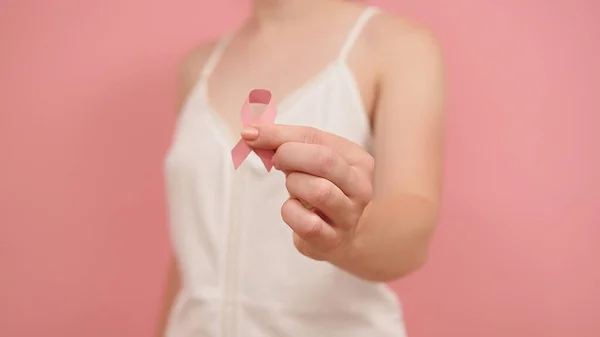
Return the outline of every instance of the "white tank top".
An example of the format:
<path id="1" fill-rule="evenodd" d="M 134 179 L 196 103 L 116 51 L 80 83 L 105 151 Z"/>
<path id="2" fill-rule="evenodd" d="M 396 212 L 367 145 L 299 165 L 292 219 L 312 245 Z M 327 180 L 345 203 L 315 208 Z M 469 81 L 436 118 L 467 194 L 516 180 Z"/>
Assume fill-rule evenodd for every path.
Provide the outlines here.
<path id="1" fill-rule="evenodd" d="M 230 151 L 238 140 L 232 138 L 222 119 L 208 104 L 206 89 L 207 79 L 217 64 L 228 40 L 224 38 L 215 48 L 207 62 L 198 84 L 191 93 L 181 112 L 166 163 L 166 177 L 172 239 L 181 274 L 182 286 L 172 309 L 167 331 L 169 337 L 405 337 L 399 304 L 395 295 L 386 285 L 363 281 L 326 262 L 314 261 L 300 254 L 293 245 L 291 229 L 281 220 L 280 208 L 288 197 L 284 174 L 278 171 L 267 172 L 258 156 L 252 152 L 236 172 L 233 166 Z M 367 147 L 371 142 L 370 126 L 355 79 L 346 62 L 347 56 L 364 25 L 378 11 L 372 7 L 366 9 L 352 28 L 338 58 L 312 80 L 278 105 L 276 123 L 312 126 L 341 136 Z"/>

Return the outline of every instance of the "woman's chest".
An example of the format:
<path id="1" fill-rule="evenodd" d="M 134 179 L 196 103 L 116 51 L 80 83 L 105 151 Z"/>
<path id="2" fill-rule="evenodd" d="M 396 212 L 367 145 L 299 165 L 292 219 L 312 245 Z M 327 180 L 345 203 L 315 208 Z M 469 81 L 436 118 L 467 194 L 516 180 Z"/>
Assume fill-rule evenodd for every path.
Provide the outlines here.
<path id="1" fill-rule="evenodd" d="M 318 88 L 319 84 L 312 90 L 304 93 L 300 96 L 286 99 L 282 104 L 276 104 L 276 111 L 275 124 L 297 125 L 313 127 L 341 136 L 363 146 L 368 146 L 371 138 L 369 119 L 360 105 L 360 97 L 356 95 L 349 95 L 346 89 L 333 83 L 324 83 L 323 86 L 332 86 L 333 88 Z M 224 154 L 229 157 L 231 150 L 240 139 L 239 133 L 233 131 L 225 117 L 213 108 L 203 91 L 201 87 L 191 96 L 181 113 L 174 132 L 171 150 L 180 156 L 195 158 L 199 160 L 209 160 Z M 243 104 L 243 100 L 239 103 L 237 119 L 241 121 L 240 110 Z"/>
<path id="2" fill-rule="evenodd" d="M 362 55 L 358 54 L 346 60 L 336 59 L 328 61 L 318 60 L 299 61 L 292 64 L 275 64 L 271 66 L 256 66 L 257 62 L 244 63 L 239 60 L 229 62 L 225 57 L 204 84 L 204 99 L 211 110 L 217 114 L 232 133 L 238 135 L 242 127 L 239 112 L 241 107 L 249 92 L 254 89 L 269 89 L 279 112 L 278 119 L 291 123 L 298 120 L 298 124 L 306 124 L 315 118 L 320 119 L 333 115 L 348 113 L 352 114 L 357 109 L 371 121 L 376 89 L 375 74 L 371 62 L 361 59 Z M 308 117 L 291 113 L 287 115 L 289 110 L 300 110 Z M 311 55 L 305 57 L 310 60 Z"/>

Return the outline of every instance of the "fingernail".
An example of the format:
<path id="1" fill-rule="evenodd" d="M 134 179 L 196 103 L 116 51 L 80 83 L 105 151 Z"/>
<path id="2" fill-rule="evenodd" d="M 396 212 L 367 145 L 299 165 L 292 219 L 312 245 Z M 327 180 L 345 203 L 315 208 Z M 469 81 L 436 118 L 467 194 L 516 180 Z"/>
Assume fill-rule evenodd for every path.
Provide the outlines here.
<path id="1" fill-rule="evenodd" d="M 245 127 L 241 132 L 242 137 L 248 140 L 253 140 L 257 138 L 258 136 L 258 129 L 252 126 L 247 126 L 249 127 Z"/>

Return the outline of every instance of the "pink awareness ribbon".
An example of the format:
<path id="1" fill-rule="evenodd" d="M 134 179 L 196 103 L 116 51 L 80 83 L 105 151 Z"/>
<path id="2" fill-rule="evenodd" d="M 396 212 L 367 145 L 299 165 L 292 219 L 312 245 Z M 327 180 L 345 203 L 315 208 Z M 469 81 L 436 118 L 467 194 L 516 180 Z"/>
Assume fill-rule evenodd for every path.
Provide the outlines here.
<path id="1" fill-rule="evenodd" d="M 265 89 L 254 89 L 249 94 L 241 110 L 241 117 L 243 128 L 254 123 L 258 123 L 269 124 L 274 123 L 276 115 L 276 110 L 274 102 L 272 100 L 272 95 L 270 91 Z M 238 168 L 251 152 L 253 151 L 259 156 L 268 172 L 273 167 L 272 158 L 275 152 L 274 150 L 258 149 L 252 148 L 241 138 L 231 151 L 234 167 L 237 171 Z M 255 103 L 265 104 L 266 107 L 263 113 L 257 117 L 254 116 L 251 110 L 250 104 Z"/>

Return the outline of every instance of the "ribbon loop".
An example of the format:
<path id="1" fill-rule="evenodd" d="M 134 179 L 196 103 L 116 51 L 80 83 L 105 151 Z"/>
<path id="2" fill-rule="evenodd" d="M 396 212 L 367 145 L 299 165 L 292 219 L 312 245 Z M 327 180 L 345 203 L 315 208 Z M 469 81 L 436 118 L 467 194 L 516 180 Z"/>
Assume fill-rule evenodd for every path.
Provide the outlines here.
<path id="1" fill-rule="evenodd" d="M 276 115 L 276 110 L 275 105 L 272 100 L 272 95 L 270 91 L 265 89 L 253 89 L 249 94 L 241 109 L 241 119 L 243 127 L 247 126 L 254 123 L 258 123 L 269 124 L 274 123 Z M 272 158 L 275 152 L 273 150 L 257 149 L 252 148 L 241 138 L 231 151 L 234 168 L 237 170 L 242 163 L 253 150 L 259 156 L 268 172 L 273 167 Z M 253 115 L 250 104 L 257 103 L 267 105 L 263 113 L 257 117 Z"/>

